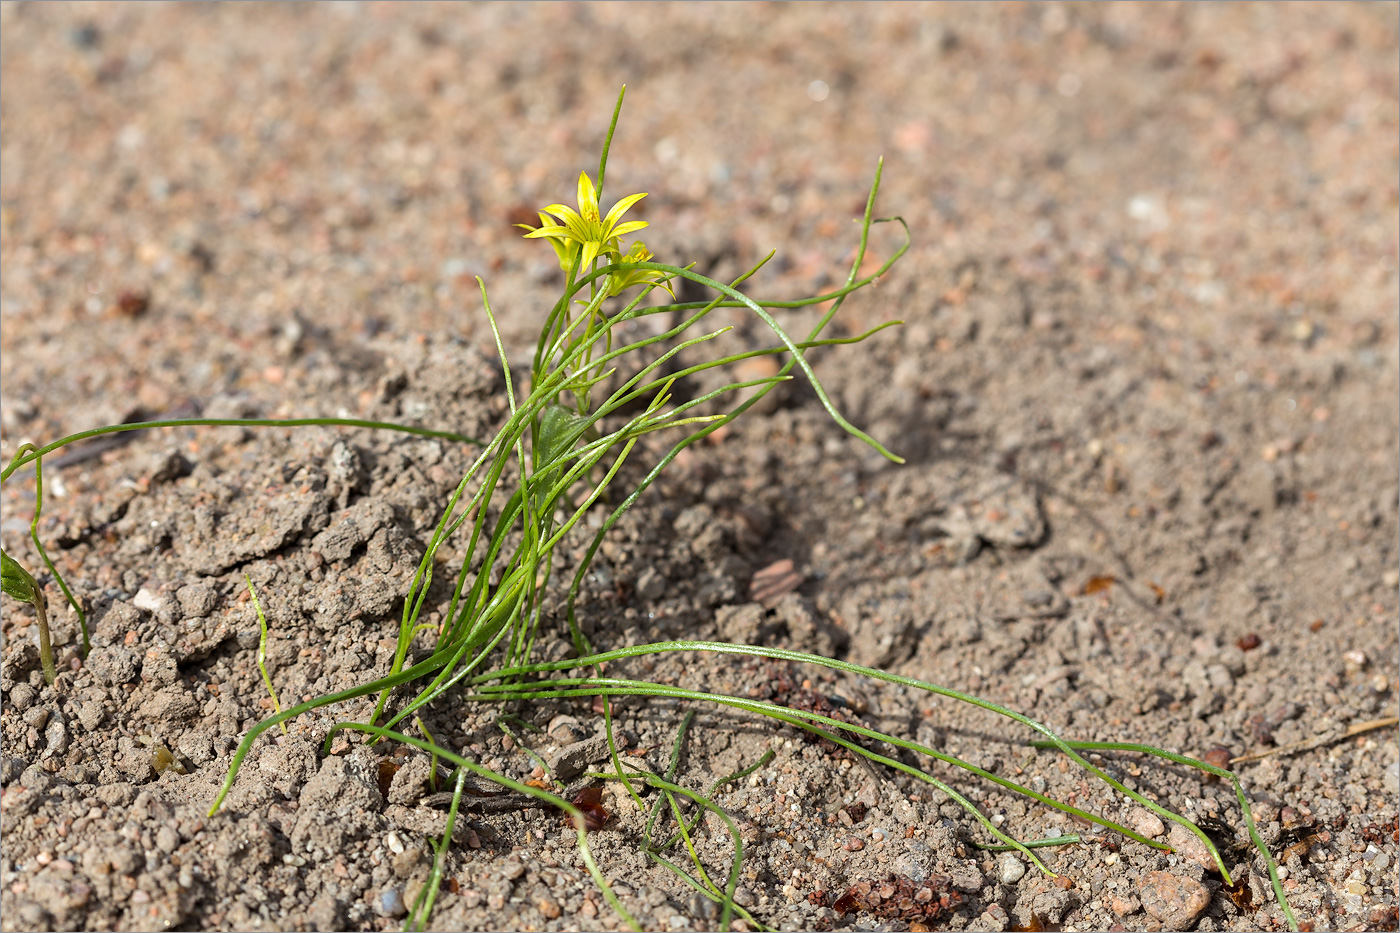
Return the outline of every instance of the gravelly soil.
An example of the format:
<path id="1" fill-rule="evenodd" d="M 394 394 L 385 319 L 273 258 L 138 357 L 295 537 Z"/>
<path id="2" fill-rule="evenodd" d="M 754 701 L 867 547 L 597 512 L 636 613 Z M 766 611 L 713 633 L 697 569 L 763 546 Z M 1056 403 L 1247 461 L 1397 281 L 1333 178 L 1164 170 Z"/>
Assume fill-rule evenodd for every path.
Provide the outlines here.
<path id="1" fill-rule="evenodd" d="M 841 312 L 845 333 L 902 318 L 864 345 L 812 355 L 839 408 L 910 459 L 894 467 L 842 434 L 800 383 L 677 463 L 610 539 L 583 599 L 583 625 L 603 647 L 691 636 L 801 648 L 929 680 L 1017 708 L 1074 738 L 1148 742 L 1193 755 L 1297 749 L 1237 764 L 1298 916 L 1318 929 L 1394 929 L 1397 917 L 1397 730 L 1345 731 L 1396 712 L 1400 433 L 1396 279 L 1400 106 L 1396 5 L 1067 6 L 779 5 L 8 5 L 0 6 L 2 447 L 157 414 L 391 418 L 480 436 L 502 419 L 506 400 L 473 276 L 486 278 L 512 360 L 525 360 L 558 277 L 552 256 L 509 225 L 571 195 L 578 171 L 592 166 L 617 86 L 630 86 L 609 172 L 611 195 L 639 190 L 655 253 L 730 277 L 778 247 L 757 295 L 808 295 L 840 278 L 877 155 L 886 157 L 881 209 L 909 221 L 914 245 L 903 263 Z M 173 429 L 47 465 L 41 535 L 93 621 L 93 654 L 78 661 L 75 617 L 54 612 L 66 673 L 44 687 L 30 611 L 3 601 L 2 928 L 390 929 L 425 877 L 442 812 L 421 805 L 429 766 L 411 755 L 383 789 L 380 757 L 349 745 L 319 753 L 328 726 L 368 707 L 322 710 L 256 747 L 222 813 L 205 817 L 241 733 L 267 714 L 243 573 L 257 583 L 272 626 L 268 667 L 284 701 L 356 685 L 388 670 L 401 595 L 471 447 L 362 431 Z M 1170 855 L 1114 838 L 1043 852 L 1060 881 L 972 845 L 977 825 L 940 792 L 765 723 L 701 706 L 679 779 L 697 789 L 774 749 L 772 765 L 715 798 L 737 819 L 747 848 L 739 900 L 779 929 L 1273 929 L 1282 925 L 1227 788 L 1132 756 L 1104 756 L 1124 782 L 1214 826 L 1245 886 L 1232 893 L 1184 847 Z M 666 656 L 623 669 L 666 683 L 823 709 L 914 739 L 1176 843 L 1158 822 L 1025 743 L 1021 727 L 963 704 L 810 668 L 706 656 Z M 557 814 L 474 814 L 460 829 L 433 925 L 447 929 L 617 929 Z M 717 912 L 636 851 L 644 818 L 625 797 L 607 796 L 616 819 L 591 839 L 602 870 L 648 929 L 712 929 Z M 454 700 L 425 718 L 435 737 L 506 774 L 529 777 L 534 765 L 483 710 Z M 1079 829 L 1062 815 L 940 766 L 930 769 L 1023 839 Z M 616 713 L 633 758 L 664 769 L 682 706 L 629 700 Z M 595 708 L 547 704 L 514 711 L 543 730 L 524 739 L 546 757 L 602 727 Z M 16 475 L 2 495 L 5 548 L 31 567 L 32 476 Z M 726 872 L 731 842 L 716 823 L 696 838 L 711 870 Z M 731 346 L 763 343 L 763 329 L 735 314 Z M 152 769 L 151 740 L 175 753 L 188 774 Z M 542 653 L 569 651 L 555 629 Z"/>

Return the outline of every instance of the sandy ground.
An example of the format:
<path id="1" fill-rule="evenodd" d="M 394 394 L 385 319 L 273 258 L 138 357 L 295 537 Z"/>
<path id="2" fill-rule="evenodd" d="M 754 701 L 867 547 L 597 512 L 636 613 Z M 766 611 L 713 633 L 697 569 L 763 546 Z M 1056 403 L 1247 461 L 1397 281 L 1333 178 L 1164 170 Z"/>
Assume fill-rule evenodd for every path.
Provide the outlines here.
<path id="1" fill-rule="evenodd" d="M 551 254 L 509 226 L 549 202 L 571 200 L 578 171 L 592 167 L 618 86 L 630 87 L 609 170 L 611 196 L 645 190 L 646 241 L 660 257 L 732 277 L 776 247 L 755 294 L 808 295 L 840 279 L 877 157 L 886 158 L 880 211 L 906 217 L 914 242 L 903 263 L 841 312 L 845 333 L 902 318 L 866 344 L 813 355 L 841 411 L 909 458 L 895 467 L 840 433 L 801 384 L 681 460 L 616 531 L 584 597 L 584 624 L 602 647 L 689 636 L 797 647 L 926 679 L 1018 708 L 1074 738 L 1148 742 L 1188 754 L 1273 755 L 1237 763 L 1265 837 L 1281 858 L 1294 911 L 1315 929 L 1395 929 L 1400 781 L 1395 727 L 1347 737 L 1347 729 L 1395 714 L 1397 681 L 1397 402 L 1398 6 L 1386 5 L 217 5 L 9 4 L 0 5 L 0 299 L 3 450 L 126 419 L 166 414 L 379 417 L 478 434 L 491 430 L 506 403 L 473 276 L 486 278 L 511 358 L 524 361 L 559 277 Z M 43 686 L 30 610 L 4 599 L 1 917 L 3 929 L 393 929 L 423 878 L 442 811 L 420 806 L 426 763 L 413 755 L 382 789 L 383 760 L 362 750 L 321 756 L 329 710 L 256 747 L 222 814 L 204 817 L 240 734 L 267 713 L 242 575 L 251 574 L 269 611 L 271 677 L 285 699 L 362 684 L 388 668 L 400 596 L 469 448 L 366 431 L 174 429 L 47 466 L 42 537 L 94 623 L 93 655 L 76 658 L 76 622 L 46 575 L 65 674 Z M 747 843 L 739 900 L 777 929 L 1281 929 L 1229 791 L 1184 769 L 1109 753 L 1103 762 L 1131 786 L 1209 824 L 1244 883 L 1232 891 L 1192 858 L 1109 837 L 1043 853 L 1061 881 L 973 846 L 977 825 L 939 792 L 751 719 L 702 706 L 678 779 L 696 789 L 774 750 L 769 767 L 718 795 Z M 687 655 L 629 669 L 659 682 L 840 711 L 1167 839 L 1161 825 L 1026 741 L 1022 728 L 958 703 L 810 668 Z M 474 814 L 460 829 L 433 924 L 444 929 L 617 929 L 557 814 Z M 610 794 L 614 820 L 592 840 L 601 868 L 648 929 L 713 929 L 715 909 L 637 853 L 643 815 Z M 452 701 L 426 718 L 435 736 L 493 768 L 525 778 L 534 765 L 483 710 Z M 1023 839 L 1079 829 L 1060 814 L 938 765 L 934 772 Z M 616 714 L 634 758 L 664 769 L 682 705 L 629 701 Z M 541 755 L 594 736 L 602 721 L 592 706 L 518 708 Z M 4 547 L 31 567 L 32 475 L 16 474 L 2 494 Z M 697 841 L 712 871 L 728 870 L 730 839 L 714 824 Z M 764 569 L 790 559 L 797 589 L 763 603 Z M 154 772 L 149 740 L 170 748 L 190 773 Z M 735 314 L 732 345 L 763 343 L 763 329 Z M 553 630 L 541 650 L 568 650 Z"/>

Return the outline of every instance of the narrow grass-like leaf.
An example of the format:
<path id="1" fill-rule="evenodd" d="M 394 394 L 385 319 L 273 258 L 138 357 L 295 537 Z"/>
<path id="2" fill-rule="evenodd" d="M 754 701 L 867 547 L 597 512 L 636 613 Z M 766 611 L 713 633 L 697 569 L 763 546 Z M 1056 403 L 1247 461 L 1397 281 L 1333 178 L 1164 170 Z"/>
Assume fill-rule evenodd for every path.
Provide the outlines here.
<path id="1" fill-rule="evenodd" d="M 274 688 L 266 666 L 266 647 L 268 636 L 268 627 L 254 585 L 246 571 L 244 575 L 250 597 L 255 609 L 260 629 L 260 637 L 256 657 L 256 662 L 267 690 L 272 700 L 275 712 L 281 712 L 281 705 Z M 283 734 L 287 734 L 286 724 L 282 721 L 281 726 Z"/>

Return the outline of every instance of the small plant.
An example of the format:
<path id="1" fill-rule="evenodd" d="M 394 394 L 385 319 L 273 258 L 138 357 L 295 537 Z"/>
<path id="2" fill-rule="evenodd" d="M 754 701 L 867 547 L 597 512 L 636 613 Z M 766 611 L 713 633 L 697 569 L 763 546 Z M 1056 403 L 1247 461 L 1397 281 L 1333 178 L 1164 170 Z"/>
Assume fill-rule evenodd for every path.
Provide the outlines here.
<path id="1" fill-rule="evenodd" d="M 25 568 L 7 554 L 0 552 L 0 562 L 3 566 L 0 578 L 5 593 L 21 601 L 32 604 L 35 612 L 39 636 L 39 649 L 45 681 L 51 685 L 55 682 L 57 674 L 53 658 L 50 632 L 47 619 L 46 602 L 42 589 Z"/>
<path id="2" fill-rule="evenodd" d="M 776 386 L 800 372 L 829 416 L 847 432 L 897 463 L 901 459 L 844 418 L 832 404 L 806 357 L 812 348 L 858 343 L 893 322 L 847 339 L 823 336 L 847 298 L 885 274 L 908 248 L 908 228 L 901 219 L 873 216 L 881 175 L 879 166 L 865 206 L 853 263 L 841 288 L 792 302 L 753 299 L 742 288 L 773 254 L 727 284 L 684 266 L 657 262 L 642 242 L 622 242 L 648 225 L 625 215 L 645 194 L 631 194 L 602 211 L 608 152 L 622 103 L 619 94 L 594 178 L 580 173 L 575 206 L 549 204 L 524 236 L 549 243 L 564 274 L 564 285 L 541 330 L 528 376 L 529 391 L 518 396 L 485 285 L 478 281 L 505 377 L 509 416 L 493 437 L 484 442 L 402 426 L 337 419 L 268 422 L 193 420 L 160 424 L 326 424 L 403 430 L 475 443 L 481 450 L 448 499 L 405 596 L 390 673 L 372 682 L 281 709 L 249 730 L 241 741 L 210 814 L 218 812 L 249 750 L 265 730 L 307 711 L 354 698 L 379 694 L 368 722 L 338 722 L 327 735 L 325 748 L 344 729 L 418 748 L 454 768 L 446 831 L 436 845 L 433 869 L 409 915 L 409 927 L 425 926 L 437 895 L 467 776 L 472 773 L 565 811 L 577 829 L 580 854 L 605 898 L 626 922 L 637 927 L 609 887 L 587 847 L 587 833 L 607 818 L 596 800 L 516 782 L 442 746 L 430 737 L 415 715 L 452 690 L 463 700 L 494 705 L 560 698 L 602 697 L 612 767 L 592 776 L 621 783 L 637 799 L 637 787 L 646 784 L 660 792 L 640 846 L 647 856 L 721 907 L 720 929 L 736 914 L 762 929 L 761 922 L 733 901 L 744 850 L 734 821 L 711 799 L 717 790 L 763 766 L 772 753 L 700 794 L 674 782 L 688 719 L 682 723 L 669 770 L 662 776 L 632 769 L 618 756 L 612 734 L 611 699 L 623 696 L 662 697 L 728 707 L 798 728 L 938 789 L 965 809 L 996 845 L 1017 850 L 1046 875 L 1054 875 L 1026 844 L 997 826 L 957 789 L 915 765 L 877 750 L 881 744 L 943 762 L 1042 804 L 1161 850 L 1169 847 L 1087 810 L 1064 803 L 933 748 L 816 712 L 603 674 L 609 662 L 673 652 L 708 652 L 818 665 L 973 704 L 1019 723 L 1108 787 L 1196 835 L 1228 883 L 1231 877 L 1214 845 L 1197 825 L 1133 791 L 1079 753 L 1088 746 L 1063 740 L 1049 728 L 1011 709 L 931 683 L 802 652 L 718 642 L 674 641 L 609 650 L 596 650 L 579 627 L 574 605 L 603 539 L 681 451 L 743 415 Z M 545 663 L 534 657 L 558 546 L 589 528 L 582 521 L 594 509 L 607 510 L 572 577 L 563 609 L 577 657 Z M 463 556 L 432 652 L 409 665 L 411 642 L 429 627 L 422 621 L 440 550 L 450 539 Z M 702 330 L 704 320 L 718 308 L 744 309 L 758 318 L 773 336 L 772 347 L 704 357 L 708 344 L 728 329 Z M 763 355 L 784 359 L 775 376 L 728 383 L 693 400 L 676 403 L 671 392 L 678 379 Z M 729 830 L 735 851 L 725 877 L 711 877 L 690 836 L 708 814 Z M 1285 917 L 1296 928 L 1271 858 L 1255 832 L 1246 797 L 1231 773 L 1147 746 L 1115 746 L 1206 770 L 1231 780 Z M 904 241 L 874 274 L 860 276 L 872 228 L 897 223 Z M 644 437 L 664 432 L 678 436 L 636 481 L 622 486 L 623 468 Z M 830 302 L 815 327 L 800 340 L 788 334 L 773 312 Z M 63 445 L 98 433 L 152 426 L 129 425 L 80 434 L 40 449 L 28 445 L 3 472 L 33 462 L 39 486 L 41 457 Z M 660 313 L 673 323 L 654 335 L 631 340 L 627 324 Z M 6 592 L 29 601 L 37 586 L 12 570 L 6 555 Z M 714 296 L 704 301 L 676 300 L 678 281 L 690 280 Z M 660 812 L 670 811 L 676 830 L 664 841 L 654 836 Z M 417 693 L 390 709 L 391 690 L 411 683 Z M 423 738 L 408 736 L 394 727 L 411 716 Z M 693 818 L 681 812 L 680 796 L 699 805 Z M 682 846 L 689 869 L 669 853 Z M 652 305 L 659 291 L 671 300 Z"/>

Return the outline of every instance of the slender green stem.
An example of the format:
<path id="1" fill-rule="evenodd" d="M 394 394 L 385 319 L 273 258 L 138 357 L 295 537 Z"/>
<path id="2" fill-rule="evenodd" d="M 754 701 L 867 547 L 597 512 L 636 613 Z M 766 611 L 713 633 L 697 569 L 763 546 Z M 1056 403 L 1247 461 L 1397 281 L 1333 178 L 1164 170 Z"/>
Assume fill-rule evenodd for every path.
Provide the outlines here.
<path id="1" fill-rule="evenodd" d="M 768 749 L 755 763 L 729 775 L 721 778 L 714 782 L 706 792 L 706 797 L 712 797 L 720 788 L 726 784 L 740 781 L 764 767 L 774 759 L 776 753 L 772 749 Z M 664 851 L 670 848 L 678 839 L 678 835 L 674 835 L 664 843 L 656 847 L 656 851 Z M 703 813 L 697 813 L 689 827 L 692 833 L 702 817 Z"/>
<path id="2" fill-rule="evenodd" d="M 695 716 L 695 712 L 689 709 L 684 716 L 678 728 L 669 764 L 664 776 L 667 781 L 675 781 L 679 767 L 685 735 Z M 652 834 L 661 811 L 660 802 L 655 801 L 652 806 L 643 836 L 643 847 L 648 849 L 651 845 Z"/>
<path id="3" fill-rule="evenodd" d="M 643 779 L 648 785 L 673 795 L 678 794 L 689 798 L 709 812 L 714 813 L 723 821 L 730 834 L 735 851 L 723 896 L 723 912 L 719 929 L 727 931 L 732 910 L 733 897 L 743 860 L 743 842 L 737 826 L 730 815 L 704 795 L 650 773 L 634 772 L 630 777 Z M 588 776 L 603 779 L 628 781 L 620 772 L 590 772 Z M 717 892 L 717 888 L 705 878 L 698 857 L 687 836 L 688 851 L 707 884 Z M 677 809 L 675 818 L 684 827 L 681 815 Z"/>
<path id="4" fill-rule="evenodd" d="M 351 722 L 339 722 L 330 728 L 323 743 L 322 754 L 329 754 L 333 738 L 341 730 L 351 730 L 367 732 L 381 738 L 413 746 L 427 752 L 435 751 L 459 768 L 520 794 L 524 794 L 564 811 L 571 819 L 577 832 L 577 845 L 589 872 L 611 906 L 635 930 L 640 931 L 641 927 L 634 918 L 622 905 L 596 865 L 587 843 L 587 833 L 584 815 L 577 807 L 563 798 L 537 787 L 516 781 L 429 742 L 381 727 Z"/>
<path id="5" fill-rule="evenodd" d="M 597 179 L 597 196 L 601 198 L 604 182 L 608 156 L 626 91 L 626 86 L 624 83 L 620 90 L 606 135 L 602 146 Z"/>
<path id="6" fill-rule="evenodd" d="M 683 869 L 654 851 L 646 850 L 647 856 L 667 870 L 674 874 L 699 894 L 716 903 L 722 904 L 726 903 L 724 898 L 699 882 Z M 772 929 L 759 921 L 748 911 L 737 903 L 733 903 L 732 909 L 750 925 L 760 931 L 768 931 Z"/>
<path id="7" fill-rule="evenodd" d="M 362 685 L 312 699 L 263 719 L 248 730 L 235 752 L 222 786 L 209 811 L 210 817 L 218 812 L 233 785 L 242 762 L 255 741 L 265 730 L 311 710 L 367 695 L 414 680 L 442 666 L 448 659 L 437 654 L 418 664 Z M 367 725 L 362 728 L 373 728 Z"/>
<path id="8" fill-rule="evenodd" d="M 429 876 L 415 899 L 406 927 L 415 930 L 424 930 L 440 888 L 448 851 L 453 834 L 468 770 L 458 767 L 443 835 L 434 847 L 434 862 Z M 437 751 L 433 750 L 434 783 L 436 781 Z"/>
<path id="9" fill-rule="evenodd" d="M 256 612 L 260 628 L 260 638 L 256 658 L 256 662 L 267 690 L 272 700 L 275 712 L 281 712 L 281 706 L 266 666 L 266 647 L 268 635 L 268 626 L 254 586 L 249 575 L 245 572 L 245 581 Z M 282 721 L 281 726 L 283 734 L 287 734 L 286 724 Z"/>
<path id="10" fill-rule="evenodd" d="M 43 562 L 79 619 L 82 641 L 82 657 L 86 658 L 90 651 L 89 633 L 84 610 L 73 594 L 46 551 L 38 534 L 38 526 L 43 506 L 42 454 L 31 444 L 23 444 L 17 451 L 11 467 L 24 453 L 31 453 L 35 469 L 35 505 L 30 524 L 30 539 Z M 46 602 L 41 589 L 36 582 L 34 589 L 37 599 L 34 603 L 39 627 L 41 662 L 44 666 L 46 679 L 51 685 L 56 679 L 56 675 L 46 609 Z"/>
<path id="11" fill-rule="evenodd" d="M 1138 834 L 1120 824 L 1074 806 L 1066 804 L 957 758 L 915 742 L 813 712 L 798 710 L 763 701 L 697 692 L 639 681 L 594 678 L 573 680 L 554 679 L 532 683 L 504 685 L 493 689 L 484 688 L 481 695 L 466 695 L 463 699 L 491 701 L 552 698 L 585 695 L 604 690 L 620 693 L 696 700 L 730 706 L 763 715 L 789 715 L 879 741 L 939 760 L 1079 819 L 1098 824 L 1151 847 L 1167 852 L 1171 847 Z"/>
<path id="12" fill-rule="evenodd" d="M 673 818 L 677 824 L 686 850 L 702 882 L 715 893 L 721 893 L 719 888 L 711 879 L 705 869 L 692 840 L 675 794 L 668 790 L 663 790 L 666 801 L 670 807 Z M 720 925 L 721 929 L 728 928 L 731 911 L 728 906 L 733 892 L 731 888 L 723 892 L 726 896 L 724 916 Z M 731 865 L 731 874 L 737 886 L 737 877 L 741 864 L 742 853 L 736 852 L 736 856 Z M 701 796 L 692 792 L 691 800 L 703 800 Z M 719 810 L 715 807 L 711 812 Z"/>
<path id="13" fill-rule="evenodd" d="M 1231 883 L 1229 873 L 1213 843 L 1195 824 L 1165 809 L 1124 785 L 1080 755 L 1048 727 L 1018 712 L 975 696 L 932 683 L 850 663 L 783 649 L 712 642 L 674 641 L 622 648 L 581 659 L 528 666 L 510 670 L 509 675 L 515 677 L 525 673 L 541 673 L 599 664 L 622 658 L 677 651 L 699 651 L 752 656 L 814 664 L 848 673 L 857 674 L 961 701 L 1012 719 L 1044 735 L 1056 748 L 1083 768 L 1120 793 L 1133 799 L 1159 815 L 1179 823 L 1196 835 L 1207 848 L 1226 882 Z M 472 686 L 497 678 L 488 675 L 471 682 Z"/>
<path id="14" fill-rule="evenodd" d="M 1274 892 L 1291 930 L 1298 931 L 1298 925 L 1286 897 L 1277 870 L 1277 864 L 1258 831 L 1242 783 L 1234 772 L 1209 763 L 1141 743 L 1071 741 L 1066 743 L 1073 749 L 1095 751 L 1104 750 L 1134 752 L 1148 755 L 1201 770 L 1230 782 L 1240 805 L 1249 835 L 1265 864 Z M 1034 741 L 1033 748 L 1051 747 L 1049 743 Z"/>

